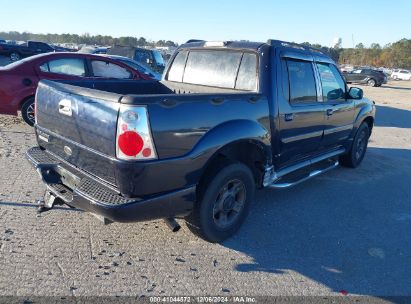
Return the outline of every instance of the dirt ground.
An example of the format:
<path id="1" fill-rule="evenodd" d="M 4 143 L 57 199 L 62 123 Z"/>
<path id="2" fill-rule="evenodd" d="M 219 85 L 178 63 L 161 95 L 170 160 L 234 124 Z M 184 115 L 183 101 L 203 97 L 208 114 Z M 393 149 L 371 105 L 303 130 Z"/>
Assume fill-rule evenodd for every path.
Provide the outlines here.
<path id="1" fill-rule="evenodd" d="M 411 295 L 411 82 L 396 81 L 379 88 L 362 87 L 367 97 L 377 102 L 377 118 L 367 154 L 362 165 L 354 170 L 339 168 L 291 189 L 259 191 L 248 219 L 236 236 L 220 244 L 210 244 L 192 235 L 184 225 L 181 231 L 173 235 L 162 221 L 130 224 L 113 224 L 105 226 L 88 214 L 63 207 L 41 215 L 36 214 L 34 200 L 42 196 L 44 188 L 37 174 L 24 158 L 25 151 L 36 144 L 33 131 L 18 118 L 0 115 L 0 295 L 31 296 L 131 296 L 135 297 L 159 295 L 242 295 L 323 296 L 362 295 L 378 297 Z"/>

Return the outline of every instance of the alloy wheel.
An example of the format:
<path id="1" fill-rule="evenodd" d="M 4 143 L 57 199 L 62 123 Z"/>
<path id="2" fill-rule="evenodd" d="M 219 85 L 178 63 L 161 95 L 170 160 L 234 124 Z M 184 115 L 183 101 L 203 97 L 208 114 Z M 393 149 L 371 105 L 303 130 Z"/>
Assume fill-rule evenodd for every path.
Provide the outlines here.
<path id="1" fill-rule="evenodd" d="M 236 180 L 231 180 L 224 185 L 221 189 L 214 204 L 213 213 L 213 218 L 215 223 L 218 227 L 223 229 L 230 226 L 236 221 L 244 207 L 246 199 L 246 188 L 244 184 L 241 180 L 235 179 Z"/>

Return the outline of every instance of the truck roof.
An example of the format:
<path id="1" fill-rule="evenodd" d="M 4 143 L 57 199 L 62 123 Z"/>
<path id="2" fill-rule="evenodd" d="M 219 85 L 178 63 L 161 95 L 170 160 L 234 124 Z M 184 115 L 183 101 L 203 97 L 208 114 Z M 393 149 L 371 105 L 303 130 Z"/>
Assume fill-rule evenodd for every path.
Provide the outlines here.
<path id="1" fill-rule="evenodd" d="M 209 41 L 192 39 L 181 45 L 179 48 L 215 48 L 224 47 L 232 49 L 247 49 L 256 51 L 260 50 L 262 46 L 287 49 L 295 51 L 302 53 L 310 54 L 317 59 L 321 59 L 325 61 L 330 61 L 331 59 L 328 55 L 324 54 L 321 50 L 308 46 L 299 44 L 293 42 L 289 42 L 278 40 L 270 39 L 266 42 L 236 41 Z"/>

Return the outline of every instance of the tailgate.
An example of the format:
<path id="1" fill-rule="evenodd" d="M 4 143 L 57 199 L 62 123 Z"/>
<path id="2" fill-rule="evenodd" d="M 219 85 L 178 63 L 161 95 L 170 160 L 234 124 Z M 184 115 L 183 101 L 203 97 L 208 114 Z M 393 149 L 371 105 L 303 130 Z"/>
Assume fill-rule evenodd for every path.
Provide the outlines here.
<path id="1" fill-rule="evenodd" d="M 48 81 L 40 81 L 36 95 L 36 129 L 39 145 L 77 167 L 105 180 L 110 183 L 115 185 L 115 172 L 113 162 L 116 154 L 115 145 L 118 113 L 121 95 L 117 94 L 99 91 L 66 84 Z"/>

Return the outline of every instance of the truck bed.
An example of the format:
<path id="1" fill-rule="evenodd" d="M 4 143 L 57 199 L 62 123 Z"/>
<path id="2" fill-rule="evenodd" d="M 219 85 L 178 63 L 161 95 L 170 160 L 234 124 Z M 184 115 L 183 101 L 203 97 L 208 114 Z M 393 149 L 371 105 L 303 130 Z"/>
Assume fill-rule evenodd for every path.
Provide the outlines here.
<path id="1" fill-rule="evenodd" d="M 84 171 L 105 181 L 114 187 L 127 184 L 127 177 L 134 174 L 144 179 L 141 164 L 124 166 L 125 162 L 116 159 L 116 136 L 118 111 L 122 104 L 141 105 L 147 107 L 152 134 L 158 157 L 152 167 L 157 167 L 161 160 L 177 159 L 182 160 L 196 156 L 196 147 L 207 144 L 205 138 L 207 133 L 227 123 L 242 120 L 259 122 L 265 130 L 270 130 L 269 121 L 267 116 L 269 112 L 267 99 L 256 92 L 241 91 L 167 82 L 143 81 L 139 83 L 127 81 L 103 81 L 71 82 L 58 82 L 44 81 L 40 82 L 36 97 L 37 124 L 36 128 L 39 140 L 39 146 Z M 124 194 L 133 196 L 151 193 L 153 186 L 137 187 L 131 184 L 121 190 Z M 65 99 L 70 100 L 73 112 L 71 117 L 60 114 L 58 110 L 59 102 Z M 183 174 L 174 181 L 178 184 L 187 183 L 187 177 Z M 68 145 L 72 153 L 68 155 L 63 149 Z M 157 185 L 157 191 L 167 191 L 163 189 Z M 173 164 L 169 170 L 176 170 Z M 127 172 L 120 171 L 127 167 Z"/>

